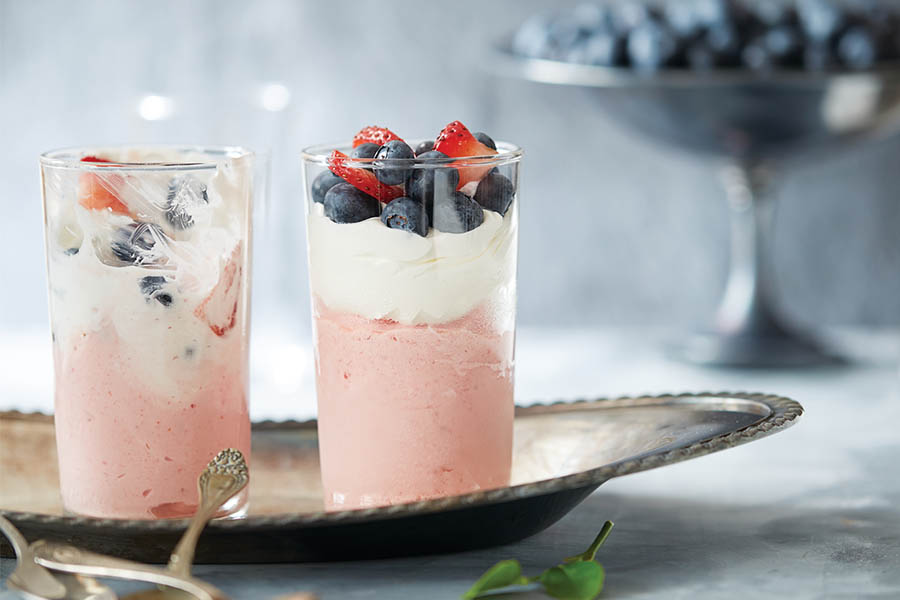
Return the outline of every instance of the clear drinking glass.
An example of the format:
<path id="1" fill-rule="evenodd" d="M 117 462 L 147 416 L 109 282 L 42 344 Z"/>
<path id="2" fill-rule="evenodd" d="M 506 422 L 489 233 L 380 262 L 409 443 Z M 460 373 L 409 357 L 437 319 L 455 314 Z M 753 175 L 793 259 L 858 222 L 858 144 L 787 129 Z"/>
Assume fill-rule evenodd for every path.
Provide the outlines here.
<path id="1" fill-rule="evenodd" d="M 251 219 L 255 155 L 242 148 L 158 147 L 91 147 L 52 151 L 41 156 L 49 293 L 55 369 L 55 420 L 62 498 L 66 512 L 106 518 L 166 518 L 192 515 L 198 502 L 197 477 L 209 460 L 224 448 L 236 447 L 249 459 L 248 360 Z M 227 504 L 223 514 L 238 516 L 246 511 L 247 491 Z"/>
<path id="2" fill-rule="evenodd" d="M 523 152 L 514 145 L 499 142 L 497 155 L 456 159 L 347 160 L 343 167 L 396 170 L 400 181 L 382 202 L 371 199 L 371 217 L 355 222 L 335 222 L 333 195 L 343 181 L 329 172 L 333 148 L 349 154 L 349 144 L 310 147 L 303 152 L 309 261 L 316 367 L 320 461 L 326 508 L 334 510 L 403 503 L 508 486 L 511 466 L 514 401 L 513 384 L 517 247 L 518 167 Z M 394 196 L 413 196 L 426 206 L 429 226 L 418 233 L 389 227 L 383 221 L 391 206 L 384 202 Z"/>

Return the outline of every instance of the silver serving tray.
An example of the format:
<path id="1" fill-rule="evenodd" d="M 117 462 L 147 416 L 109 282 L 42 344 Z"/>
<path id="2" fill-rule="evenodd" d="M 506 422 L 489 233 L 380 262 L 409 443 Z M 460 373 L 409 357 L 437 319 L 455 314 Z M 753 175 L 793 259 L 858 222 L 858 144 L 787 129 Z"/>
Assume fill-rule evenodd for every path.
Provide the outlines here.
<path id="1" fill-rule="evenodd" d="M 512 482 L 509 487 L 417 503 L 342 512 L 323 512 L 315 422 L 265 422 L 253 424 L 249 515 L 242 520 L 212 522 L 201 538 L 196 557 L 200 563 L 293 562 L 382 557 L 463 550 L 514 542 L 534 534 L 553 524 L 609 479 L 691 459 L 758 439 L 793 425 L 804 409 L 795 401 L 774 395 L 726 392 L 603 399 L 531 406 L 516 409 Z M 0 513 L 16 524 L 29 541 L 41 538 L 61 540 L 95 551 L 146 562 L 165 562 L 187 523 L 183 520 L 156 521 L 100 519 L 63 515 L 59 495 L 52 417 L 45 414 L 0 413 Z M 10 546 L 0 543 L 1 556 L 12 556 Z"/>

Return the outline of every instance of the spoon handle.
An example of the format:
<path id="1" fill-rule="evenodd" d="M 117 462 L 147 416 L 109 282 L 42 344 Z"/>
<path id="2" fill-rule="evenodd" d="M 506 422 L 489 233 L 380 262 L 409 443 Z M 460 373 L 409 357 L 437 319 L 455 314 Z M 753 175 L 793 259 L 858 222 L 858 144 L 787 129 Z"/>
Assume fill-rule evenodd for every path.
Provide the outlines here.
<path id="1" fill-rule="evenodd" d="M 36 562 L 44 567 L 58 571 L 124 580 L 141 581 L 180 589 L 200 600 L 225 600 L 226 596 L 220 591 L 208 584 L 192 578 L 183 577 L 161 568 L 91 552 L 66 544 L 43 540 L 39 540 L 31 546 Z"/>
<path id="2" fill-rule="evenodd" d="M 0 531 L 10 541 L 17 558 L 17 565 L 6 581 L 7 586 L 39 597 L 51 599 L 63 598 L 66 594 L 66 587 L 48 571 L 36 563 L 26 540 L 14 525 L 4 517 L 0 515 Z"/>
<path id="3" fill-rule="evenodd" d="M 168 565 L 170 572 L 185 577 L 189 577 L 197 543 L 201 533 L 209 520 L 213 518 L 223 505 L 245 487 L 249 480 L 248 470 L 242 453 L 233 447 L 220 452 L 208 465 L 199 478 L 198 483 L 200 503 L 185 532 L 171 555 Z"/>

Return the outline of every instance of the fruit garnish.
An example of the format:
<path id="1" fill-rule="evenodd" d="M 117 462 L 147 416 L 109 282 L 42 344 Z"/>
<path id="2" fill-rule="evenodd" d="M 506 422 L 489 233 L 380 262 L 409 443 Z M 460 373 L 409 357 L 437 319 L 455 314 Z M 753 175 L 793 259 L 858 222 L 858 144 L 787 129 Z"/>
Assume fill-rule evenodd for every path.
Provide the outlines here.
<path id="1" fill-rule="evenodd" d="M 386 128 L 374 126 L 368 126 L 359 131 L 353 138 L 352 145 L 355 148 L 365 143 L 373 143 L 382 146 L 387 142 L 393 140 L 403 140 L 397 135 Z"/>
<path id="2" fill-rule="evenodd" d="M 222 337 L 235 326 L 241 291 L 242 277 L 242 244 L 238 242 L 226 263 L 221 267 L 218 281 L 210 293 L 193 312 L 195 316 L 206 322 L 215 335 Z"/>
<path id="3" fill-rule="evenodd" d="M 114 190 L 123 184 L 123 176 L 116 174 L 103 174 L 86 172 L 81 174 L 79 178 L 78 197 L 79 204 L 88 210 L 100 210 L 107 209 L 114 213 L 121 214 L 130 214 L 129 210 L 116 194 Z M 80 162 L 97 163 L 112 163 L 112 161 L 94 156 L 84 156 Z"/>
<path id="4" fill-rule="evenodd" d="M 348 167 L 346 163 L 348 156 L 335 149 L 328 158 L 329 169 L 335 174 L 361 191 L 385 203 L 403 195 L 402 189 L 384 184 L 378 180 L 373 173 L 365 169 Z"/>
<path id="5" fill-rule="evenodd" d="M 434 143 L 434 150 L 453 158 L 460 158 L 497 155 L 498 152 L 482 143 L 459 121 L 449 123 L 441 132 Z M 488 165 L 483 166 L 472 166 L 458 167 L 460 178 L 457 189 L 461 188 L 469 182 L 480 180 L 492 167 Z"/>
<path id="6" fill-rule="evenodd" d="M 500 591 L 509 592 L 525 591 L 538 586 L 549 596 L 561 600 L 593 600 L 599 595 L 603 588 L 605 580 L 605 570 L 596 559 L 597 552 L 608 536 L 613 526 L 612 521 L 606 521 L 600 532 L 586 551 L 578 555 L 565 559 L 563 563 L 545 570 L 540 575 L 528 576 L 523 575 L 520 561 L 513 559 L 502 560 L 489 569 L 460 597 L 464 600 L 492 597 L 492 593 Z"/>
<path id="7" fill-rule="evenodd" d="M 335 223 L 356 223 L 379 215 L 381 208 L 378 200 L 348 183 L 342 182 L 327 190 L 323 204 L 324 208 L 324 214 Z"/>

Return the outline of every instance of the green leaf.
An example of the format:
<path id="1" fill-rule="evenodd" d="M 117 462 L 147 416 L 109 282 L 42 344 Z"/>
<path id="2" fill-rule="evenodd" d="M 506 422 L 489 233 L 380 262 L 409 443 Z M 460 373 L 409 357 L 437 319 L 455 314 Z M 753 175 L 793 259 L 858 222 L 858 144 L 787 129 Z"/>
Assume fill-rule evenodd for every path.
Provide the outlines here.
<path id="1" fill-rule="evenodd" d="M 605 575 L 603 567 L 599 563 L 592 561 L 580 561 L 561 565 L 548 569 L 540 576 L 539 580 L 543 585 L 547 594 L 560 600 L 593 600 L 602 591 Z"/>
<path id="2" fill-rule="evenodd" d="M 614 525 L 612 521 L 607 520 L 594 540 L 587 550 L 584 553 L 564 559 L 564 562 L 569 563 L 579 561 L 593 561 L 599 549 L 608 537 Z"/>
<path id="3" fill-rule="evenodd" d="M 522 577 L 521 564 L 515 559 L 501 561 L 495 564 L 482 575 L 468 591 L 463 594 L 462 599 L 469 600 L 476 598 L 484 592 L 509 586 L 523 584 L 528 582 Z"/>

